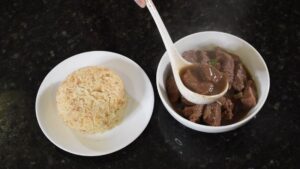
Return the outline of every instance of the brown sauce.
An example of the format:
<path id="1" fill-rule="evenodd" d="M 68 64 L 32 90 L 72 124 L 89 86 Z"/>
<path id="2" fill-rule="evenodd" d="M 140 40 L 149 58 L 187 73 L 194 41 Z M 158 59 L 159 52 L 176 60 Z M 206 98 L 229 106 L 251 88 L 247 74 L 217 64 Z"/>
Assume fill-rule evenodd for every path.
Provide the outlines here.
<path id="1" fill-rule="evenodd" d="M 227 83 L 227 79 L 226 76 L 214 67 L 207 64 L 194 64 L 183 68 L 180 72 L 180 76 L 182 81 L 185 86 L 194 92 L 201 94 L 208 95 L 213 95 L 221 93 L 225 88 Z"/>

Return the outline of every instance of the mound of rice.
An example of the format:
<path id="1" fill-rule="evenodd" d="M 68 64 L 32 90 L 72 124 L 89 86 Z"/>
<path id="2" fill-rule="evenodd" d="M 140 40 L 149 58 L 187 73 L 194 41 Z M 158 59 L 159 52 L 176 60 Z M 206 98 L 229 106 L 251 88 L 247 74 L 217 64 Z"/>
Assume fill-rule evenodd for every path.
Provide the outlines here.
<path id="1" fill-rule="evenodd" d="M 107 131 L 117 125 L 122 118 L 124 109 L 126 104 L 126 96 L 123 82 L 117 74 L 106 68 L 92 66 L 94 67 L 87 67 L 79 69 L 68 76 L 59 87 L 56 97 L 58 111 L 60 116 L 68 127 L 84 133 L 92 134 L 94 133 Z"/>

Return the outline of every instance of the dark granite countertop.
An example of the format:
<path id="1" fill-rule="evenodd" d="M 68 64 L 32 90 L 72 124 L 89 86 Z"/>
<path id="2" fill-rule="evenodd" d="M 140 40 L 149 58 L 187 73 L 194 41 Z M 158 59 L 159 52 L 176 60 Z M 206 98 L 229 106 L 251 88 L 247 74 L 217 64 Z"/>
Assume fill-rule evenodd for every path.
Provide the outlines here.
<path id="1" fill-rule="evenodd" d="M 261 53 L 269 68 L 271 79 L 271 87 L 269 97 L 257 117 L 244 126 L 231 132 L 220 134 L 207 134 L 194 131 L 183 126 L 173 119 L 163 106 L 155 88 L 155 106 L 152 118 L 148 126 L 139 138 L 122 150 L 107 156 L 89 158 L 72 155 L 59 149 L 48 140 L 39 128 L 35 115 L 35 98 L 38 88 L 46 74 L 57 64 L 72 55 L 91 50 L 106 50 L 124 54 L 136 62 L 143 68 L 150 78 L 154 88 L 156 68 L 161 57 L 165 50 L 155 25 L 148 11 L 139 8 L 130 0 L 93 0 L 89 1 L 79 0 L 1 0 L 0 5 L 0 157 L 0 168 L 54 168 L 58 169 L 97 168 L 106 169 L 131 168 L 148 169 L 211 168 L 243 168 L 247 169 L 262 168 L 300 168 L 300 113 L 297 106 L 300 102 L 300 73 L 299 69 L 300 61 L 300 7 L 296 0 L 287 1 L 273 0 L 154 0 L 174 40 L 195 32 L 210 30 L 227 32 L 238 36 L 249 42 Z"/>

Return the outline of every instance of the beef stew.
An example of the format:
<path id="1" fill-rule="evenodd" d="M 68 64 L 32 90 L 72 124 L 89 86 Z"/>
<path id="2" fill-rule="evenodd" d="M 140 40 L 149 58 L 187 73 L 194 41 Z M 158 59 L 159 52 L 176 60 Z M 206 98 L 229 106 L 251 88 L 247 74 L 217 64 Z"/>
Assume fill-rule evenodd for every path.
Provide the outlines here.
<path id="1" fill-rule="evenodd" d="M 199 105 L 191 103 L 182 96 L 178 90 L 172 72 L 170 72 L 166 81 L 166 88 L 168 97 L 175 111 L 179 114 L 192 122 L 213 126 L 218 126 L 232 124 L 244 118 L 252 107 L 253 108 L 257 102 L 257 93 L 255 84 L 247 70 L 237 55 L 228 52 L 221 48 L 218 47 L 213 50 L 208 51 L 202 50 L 194 50 L 183 52 L 183 58 L 190 62 L 196 64 L 187 69 L 183 69 L 180 73 L 184 85 L 195 92 L 203 94 L 213 94 L 213 90 L 216 84 L 222 80 L 229 84 L 229 88 L 226 94 L 215 102 L 207 105 Z M 212 76 L 208 71 L 214 71 L 214 76 Z"/>

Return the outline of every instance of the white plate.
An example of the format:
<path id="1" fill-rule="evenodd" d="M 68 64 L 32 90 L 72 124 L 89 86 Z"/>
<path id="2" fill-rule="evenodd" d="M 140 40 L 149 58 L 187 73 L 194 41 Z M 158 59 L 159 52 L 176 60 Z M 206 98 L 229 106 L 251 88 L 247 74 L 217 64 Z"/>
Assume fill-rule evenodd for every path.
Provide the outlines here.
<path id="1" fill-rule="evenodd" d="M 93 51 L 79 54 L 71 57 L 65 60 L 52 69 L 43 81 L 39 89 L 36 99 L 36 115 L 40 128 L 49 140 L 58 147 L 68 152 L 79 155 L 86 156 L 99 156 L 115 152 L 123 148 L 135 140 L 143 131 L 149 122 L 152 115 L 154 103 L 154 95 L 151 83 L 144 71 L 136 63 L 122 55 L 110 52 L 100 51 Z M 82 67 L 94 65 L 106 67 L 118 73 L 123 80 L 125 84 L 126 91 L 129 97 L 128 105 L 125 112 L 125 117 L 118 126 L 102 134 L 87 136 L 81 135 L 68 128 L 58 116 L 55 97 L 58 86 L 70 73 Z"/>

